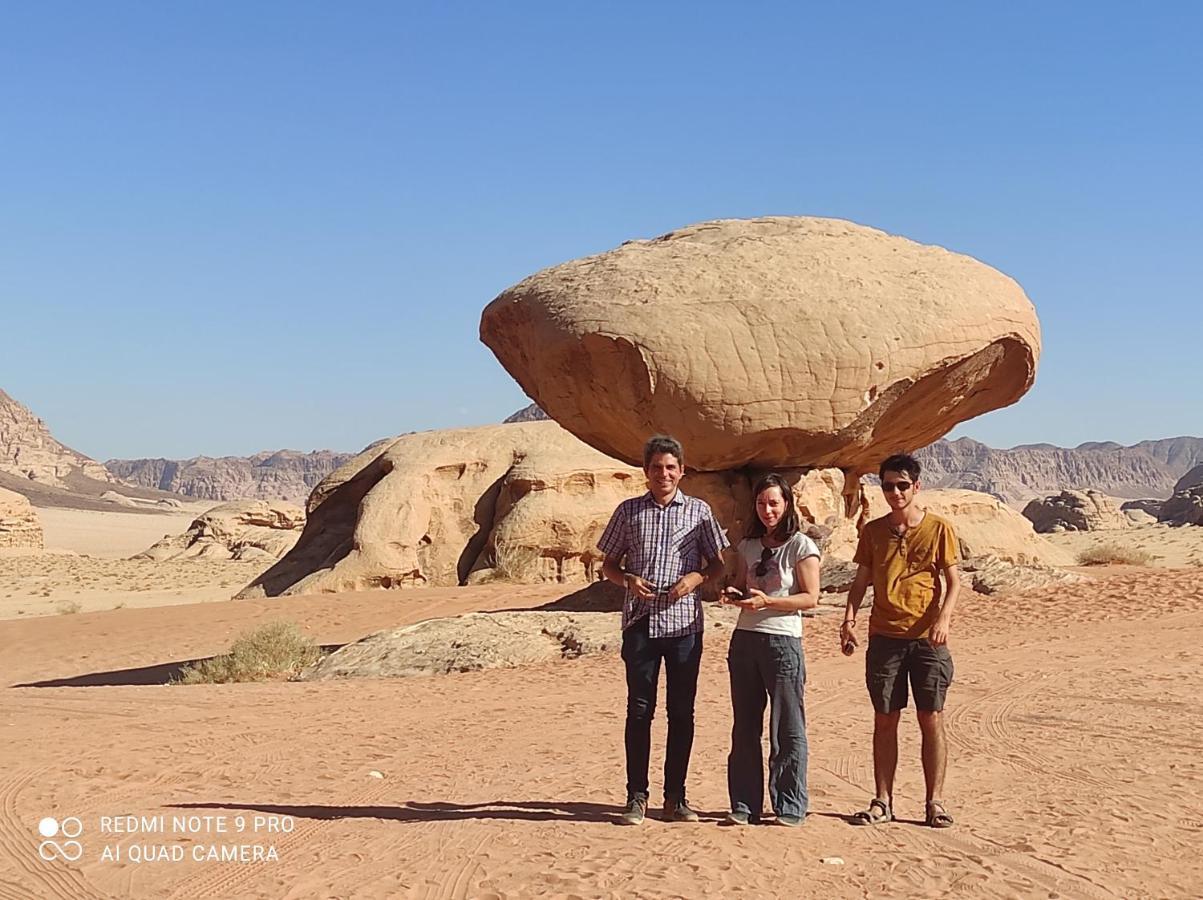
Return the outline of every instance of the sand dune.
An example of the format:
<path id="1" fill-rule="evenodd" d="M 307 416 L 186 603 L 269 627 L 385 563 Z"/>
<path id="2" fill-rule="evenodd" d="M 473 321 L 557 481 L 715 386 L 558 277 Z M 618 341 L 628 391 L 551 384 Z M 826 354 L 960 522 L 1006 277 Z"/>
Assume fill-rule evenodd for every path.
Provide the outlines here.
<path id="1" fill-rule="evenodd" d="M 1134 898 L 1198 896 L 1203 888 L 1203 862 L 1199 857 L 1203 732 L 1196 692 L 1203 585 L 1197 571 L 1142 571 L 1017 597 L 970 599 L 953 635 L 959 675 L 948 708 L 954 758 L 947 793 L 958 827 L 938 832 L 920 826 L 922 791 L 914 726 L 906 722 L 897 809 L 905 821 L 869 830 L 849 827 L 842 816 L 865 803 L 871 788 L 869 726 L 860 665 L 835 652 L 835 619 L 809 621 L 807 639 L 812 815 L 802 829 L 717 827 L 726 803 L 724 764 L 730 720 L 722 641 L 706 646 L 690 792 L 705 821 L 695 826 L 648 822 L 638 830 L 612 825 L 622 791 L 622 675 L 618 658 L 593 658 L 534 667 L 392 681 L 173 687 L 136 684 L 157 674 L 152 666 L 224 650 L 235 633 L 273 617 L 293 618 L 323 643 L 339 643 L 388 625 L 465 610 L 536 605 L 557 595 L 553 589 L 483 588 L 294 598 L 105 612 L 0 623 L 3 684 L 102 681 L 110 685 L 5 688 L 6 750 L 0 785 L 0 897 L 267 897 L 271 898 L 817 896 Z M 100 834 L 100 815 L 289 815 L 290 834 Z M 85 855 L 75 864 L 38 859 L 36 824 L 45 815 L 81 817 Z M 275 848 L 276 862 L 202 862 L 189 858 L 192 846 L 239 842 Z M 133 844 L 185 847 L 184 860 L 136 864 L 127 859 Z M 123 848 L 122 862 L 100 860 L 105 845 Z"/>

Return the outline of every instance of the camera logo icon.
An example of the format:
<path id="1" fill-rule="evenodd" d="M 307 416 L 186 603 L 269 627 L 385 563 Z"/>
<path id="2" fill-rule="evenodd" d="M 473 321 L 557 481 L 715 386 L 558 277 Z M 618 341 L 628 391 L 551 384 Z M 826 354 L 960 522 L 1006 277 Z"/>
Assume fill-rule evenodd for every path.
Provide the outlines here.
<path id="1" fill-rule="evenodd" d="M 70 816 L 59 820 L 52 817 L 43 817 L 38 824 L 38 832 L 44 840 L 39 843 L 38 848 L 39 856 L 46 861 L 61 859 L 71 863 L 81 859 L 83 852 L 82 843 L 76 839 L 83 833 L 83 823 L 78 817 Z M 54 839 L 60 837 L 66 839 L 61 841 Z"/>

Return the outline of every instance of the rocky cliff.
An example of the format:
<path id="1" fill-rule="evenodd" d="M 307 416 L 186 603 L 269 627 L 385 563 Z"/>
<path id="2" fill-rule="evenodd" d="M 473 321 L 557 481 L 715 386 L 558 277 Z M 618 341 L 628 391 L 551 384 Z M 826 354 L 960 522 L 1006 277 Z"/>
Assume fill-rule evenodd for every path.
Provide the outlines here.
<path id="1" fill-rule="evenodd" d="M 302 452 L 282 450 L 273 452 L 263 452 L 250 457 L 195 458 L 183 461 L 162 459 L 111 460 L 104 463 L 110 473 L 126 483 L 206 500 L 224 501 L 242 499 L 284 500 L 304 504 L 314 486 L 354 455 L 327 451 Z"/>
<path id="2" fill-rule="evenodd" d="M 916 453 L 923 467 L 923 481 L 927 488 L 961 488 L 993 494 L 1013 506 L 1068 489 L 1080 490 L 1093 489 L 1118 498 L 1167 498 L 1174 492 L 1175 484 L 1190 468 L 1203 462 L 1203 438 L 1179 437 L 1141 442 L 1127 447 L 1111 442 L 1087 442 L 1075 448 L 1063 448 L 1048 444 L 1021 445 L 1010 449 L 996 449 L 968 438 L 938 441 Z M 537 421 L 548 417 L 537 405 L 532 404 L 508 417 L 505 422 Z"/>
<path id="3" fill-rule="evenodd" d="M 60 443 L 51 434 L 45 423 L 22 404 L 0 389 L 0 472 L 43 485 L 62 488 L 72 479 L 80 476 L 102 482 L 110 482 L 114 480 L 101 464 Z"/>

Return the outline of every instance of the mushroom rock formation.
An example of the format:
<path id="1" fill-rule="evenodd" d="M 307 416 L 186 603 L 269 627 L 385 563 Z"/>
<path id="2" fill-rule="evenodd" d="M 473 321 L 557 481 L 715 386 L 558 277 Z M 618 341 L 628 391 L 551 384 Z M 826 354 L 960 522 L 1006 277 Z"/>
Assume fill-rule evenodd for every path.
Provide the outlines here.
<path id="1" fill-rule="evenodd" d="M 689 464 L 703 470 L 788 466 L 837 467 L 853 473 L 873 470 L 888 453 L 925 446 L 967 419 L 1016 402 L 1033 383 L 1040 347 L 1039 325 L 1032 305 L 1017 282 L 973 258 L 841 220 L 777 217 L 706 222 L 540 271 L 500 294 L 483 312 L 479 336 L 532 399 L 567 430 L 608 455 L 638 466 L 644 441 L 656 431 L 672 434 L 684 443 Z"/>

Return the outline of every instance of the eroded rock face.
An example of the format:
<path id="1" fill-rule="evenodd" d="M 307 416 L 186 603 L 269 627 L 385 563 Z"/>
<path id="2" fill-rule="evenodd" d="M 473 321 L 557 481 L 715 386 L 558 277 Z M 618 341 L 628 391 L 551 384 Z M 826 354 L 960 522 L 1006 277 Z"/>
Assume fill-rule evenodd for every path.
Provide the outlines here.
<path id="1" fill-rule="evenodd" d="M 269 596 L 309 592 L 452 585 L 497 579 L 521 582 L 585 583 L 599 578 L 602 559 L 596 544 L 618 503 L 647 490 L 643 472 L 589 448 L 554 422 L 543 421 L 407 435 L 375 444 L 318 485 L 309 501 L 309 523 L 296 547 L 239 596 Z M 688 473 L 681 489 L 708 502 L 732 541 L 742 538 L 752 507 L 751 489 L 759 472 L 734 471 L 717 473 Z M 844 480 L 842 472 L 786 470 L 783 474 L 798 485 L 799 508 L 834 531 L 839 526 Z"/>
<path id="2" fill-rule="evenodd" d="M 1159 512 L 1159 520 L 1177 525 L 1199 524 L 1203 526 L 1203 465 L 1198 465 L 1185 474 L 1176 484 L 1172 496 L 1163 503 Z"/>
<path id="3" fill-rule="evenodd" d="M 0 488 L 0 549 L 31 550 L 41 550 L 45 546 L 42 527 L 35 511 L 27 498 L 15 492 Z"/>
<path id="4" fill-rule="evenodd" d="M 1095 490 L 1088 489 L 1084 491 L 1066 490 L 1058 494 L 1029 502 L 1023 509 L 1023 515 L 1032 522 L 1036 533 L 1048 533 L 1062 531 L 1092 531 L 1127 528 L 1130 523 L 1129 518 L 1122 513 L 1119 501 Z"/>
<path id="5" fill-rule="evenodd" d="M 1057 566 L 1072 565 L 1074 561 L 1066 551 L 1036 534 L 1031 522 L 1017 511 L 990 495 L 964 490 L 923 490 L 916 499 L 921 506 L 946 518 L 952 523 L 959 542 L 962 559 L 991 556 L 1003 561 L 1024 566 Z"/>
<path id="6" fill-rule="evenodd" d="M 636 465 L 648 434 L 667 431 L 685 443 L 687 464 L 706 470 L 807 465 L 869 471 L 891 452 L 925 446 L 964 420 L 1015 402 L 1032 384 L 1040 348 L 1039 326 L 1031 303 L 1014 280 L 971 258 L 844 221 L 784 217 L 706 222 L 542 271 L 503 292 L 483 311 L 480 336 L 520 385 L 549 415 L 594 448 Z"/>
<path id="7" fill-rule="evenodd" d="M 300 537 L 305 523 L 305 511 L 296 506 L 282 501 L 251 500 L 232 502 L 213 507 L 197 518 L 183 534 L 167 536 L 133 558 L 162 561 L 170 559 L 200 557 L 223 559 L 278 559 L 294 546 Z"/>
<path id="8" fill-rule="evenodd" d="M 115 481 L 103 465 L 63 445 L 53 437 L 44 422 L 25 406 L 0 390 L 0 472 L 8 472 L 44 485 L 61 486 L 73 475 L 80 475 L 100 482 Z"/>

